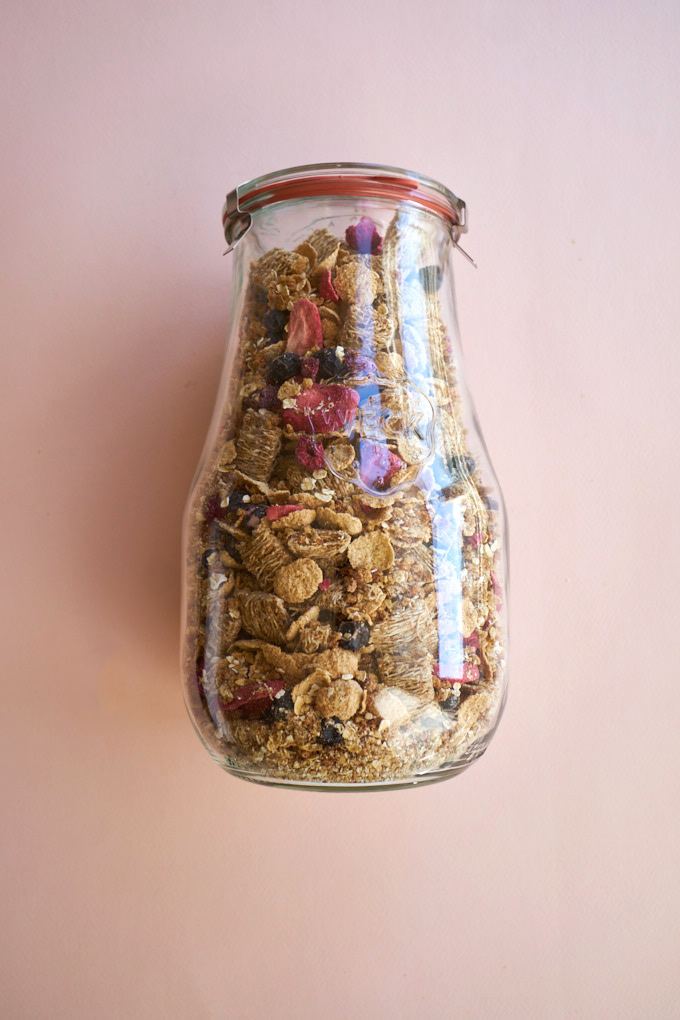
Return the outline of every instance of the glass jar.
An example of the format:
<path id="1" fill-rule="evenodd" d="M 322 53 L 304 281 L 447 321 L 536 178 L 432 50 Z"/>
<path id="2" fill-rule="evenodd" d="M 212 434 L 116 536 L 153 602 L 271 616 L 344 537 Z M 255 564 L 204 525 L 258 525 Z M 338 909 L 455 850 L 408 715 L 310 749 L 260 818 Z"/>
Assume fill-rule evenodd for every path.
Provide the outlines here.
<path id="1" fill-rule="evenodd" d="M 222 219 L 230 252 L 234 251 L 233 293 L 225 366 L 212 424 L 186 509 L 184 528 L 184 630 L 182 662 L 188 711 L 209 753 L 227 772 L 257 783 L 311 789 L 384 789 L 428 783 L 456 775 L 484 752 L 499 720 L 506 691 L 506 571 L 504 509 L 462 373 L 455 307 L 452 258 L 465 227 L 465 205 L 437 181 L 390 167 L 338 163 L 294 168 L 256 179 L 229 194 Z"/>

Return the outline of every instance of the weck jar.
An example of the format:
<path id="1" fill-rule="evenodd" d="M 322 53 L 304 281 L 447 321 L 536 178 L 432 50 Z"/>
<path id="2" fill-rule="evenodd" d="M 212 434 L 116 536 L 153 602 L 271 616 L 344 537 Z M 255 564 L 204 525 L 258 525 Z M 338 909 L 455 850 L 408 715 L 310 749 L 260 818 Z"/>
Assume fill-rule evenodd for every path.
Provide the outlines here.
<path id="1" fill-rule="evenodd" d="M 255 179 L 229 193 L 222 220 L 233 263 L 231 312 L 224 369 L 212 423 L 185 512 L 182 667 L 188 711 L 209 753 L 227 772 L 258 783 L 309 789 L 372 790 L 431 783 L 457 774 L 484 752 L 501 716 L 506 690 L 506 544 L 503 503 L 464 381 L 455 309 L 453 266 L 465 220 L 465 204 L 437 181 L 406 170 L 365 164 L 336 163 L 293 168 Z"/>

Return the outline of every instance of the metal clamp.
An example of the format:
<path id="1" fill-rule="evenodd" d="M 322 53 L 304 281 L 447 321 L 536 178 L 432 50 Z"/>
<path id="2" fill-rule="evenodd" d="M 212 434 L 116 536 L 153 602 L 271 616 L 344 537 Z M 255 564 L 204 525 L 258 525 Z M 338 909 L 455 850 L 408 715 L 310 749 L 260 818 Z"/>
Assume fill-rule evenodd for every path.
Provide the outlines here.
<path id="1" fill-rule="evenodd" d="M 223 254 L 228 254 L 233 250 L 238 242 L 247 232 L 251 226 L 252 220 L 250 213 L 240 211 L 238 203 L 238 189 L 233 189 L 227 196 L 223 213 L 223 221 L 225 237 L 229 246 Z"/>

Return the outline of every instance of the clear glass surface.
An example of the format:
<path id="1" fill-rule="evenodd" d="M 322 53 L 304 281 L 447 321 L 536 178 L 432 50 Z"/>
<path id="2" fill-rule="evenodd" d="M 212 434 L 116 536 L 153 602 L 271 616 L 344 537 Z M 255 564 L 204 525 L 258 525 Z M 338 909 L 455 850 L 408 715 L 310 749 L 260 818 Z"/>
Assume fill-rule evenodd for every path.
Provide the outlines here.
<path id="1" fill-rule="evenodd" d="M 383 198 L 336 194 L 303 196 L 254 209 L 250 228 L 235 247 L 232 304 L 223 378 L 204 452 L 187 504 L 184 527 L 184 621 L 182 663 L 188 711 L 211 757 L 227 771 L 254 782 L 311 789 L 383 789 L 433 782 L 456 774 L 482 754 L 500 719 L 506 691 L 507 586 L 505 521 L 502 499 L 463 378 L 453 287 L 453 246 L 446 217 L 390 194 Z"/>

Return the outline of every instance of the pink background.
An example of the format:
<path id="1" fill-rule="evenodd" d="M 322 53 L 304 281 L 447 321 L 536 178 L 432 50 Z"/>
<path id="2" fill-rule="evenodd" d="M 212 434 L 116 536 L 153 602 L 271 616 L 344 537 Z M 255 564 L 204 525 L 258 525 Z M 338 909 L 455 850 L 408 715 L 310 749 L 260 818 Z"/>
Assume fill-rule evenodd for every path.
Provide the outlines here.
<path id="1" fill-rule="evenodd" d="M 6 3 L 2 44 L 2 260 L 4 376 L 2 739 L 2 1017 L 15 1018 L 236 1018 L 240 1020 L 678 1017 L 680 988 L 678 600 L 678 156 L 680 8 L 670 0 L 386 3 L 115 1 L 95 2 Z M 441 786 L 390 794 L 326 796 L 258 789 L 226 776 L 207 758 L 184 713 L 177 672 L 180 516 L 216 395 L 229 300 L 229 259 L 221 259 L 220 210 L 227 189 L 258 174 L 298 163 L 338 159 L 400 164 L 438 177 L 468 202 L 471 228 L 465 244 L 481 268 L 458 265 L 459 308 L 469 381 L 509 507 L 513 574 L 511 692 L 505 718 L 488 754 L 463 776 Z"/>

